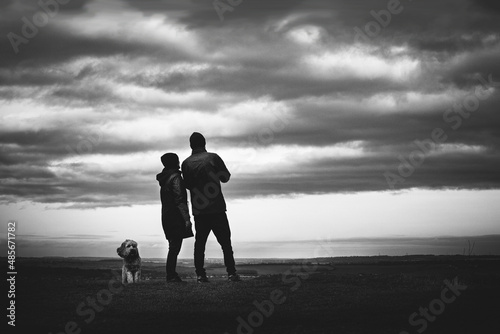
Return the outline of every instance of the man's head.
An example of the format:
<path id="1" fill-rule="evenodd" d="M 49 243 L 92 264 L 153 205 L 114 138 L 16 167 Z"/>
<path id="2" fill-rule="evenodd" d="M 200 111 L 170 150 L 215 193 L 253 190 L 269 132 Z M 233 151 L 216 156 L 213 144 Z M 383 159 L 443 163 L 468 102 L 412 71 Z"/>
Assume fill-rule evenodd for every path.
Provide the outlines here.
<path id="1" fill-rule="evenodd" d="M 161 157 L 161 161 L 165 168 L 170 169 L 178 169 L 179 167 L 179 159 L 176 153 L 166 153 Z"/>
<path id="2" fill-rule="evenodd" d="M 202 134 L 197 132 L 193 132 L 193 133 L 190 137 L 190 145 L 191 149 L 196 149 L 205 148 L 206 144 L 206 142 L 205 138 Z"/>

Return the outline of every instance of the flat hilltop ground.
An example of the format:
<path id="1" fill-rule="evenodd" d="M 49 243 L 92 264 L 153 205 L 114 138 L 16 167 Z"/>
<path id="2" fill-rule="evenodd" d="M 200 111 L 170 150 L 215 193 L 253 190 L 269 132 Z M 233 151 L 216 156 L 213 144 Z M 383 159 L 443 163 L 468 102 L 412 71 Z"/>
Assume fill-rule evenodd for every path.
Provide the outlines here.
<path id="1" fill-rule="evenodd" d="M 367 257 L 291 260 L 280 263 L 271 260 L 264 263 L 240 264 L 238 268 L 244 280 L 237 283 L 227 282 L 223 276 L 224 268 L 218 263 L 211 264 L 207 275 L 212 276 L 210 284 L 197 284 L 192 276 L 194 270 L 188 262 L 178 270 L 188 280 L 187 284 L 165 284 L 164 279 L 164 264 L 160 262 L 143 262 L 143 282 L 124 286 L 113 277 L 121 270 L 121 259 L 91 260 L 64 258 L 18 258 L 16 288 L 16 332 L 59 333 L 293 333 L 499 333 L 500 326 L 500 257 L 458 256 L 406 256 L 402 257 Z"/>

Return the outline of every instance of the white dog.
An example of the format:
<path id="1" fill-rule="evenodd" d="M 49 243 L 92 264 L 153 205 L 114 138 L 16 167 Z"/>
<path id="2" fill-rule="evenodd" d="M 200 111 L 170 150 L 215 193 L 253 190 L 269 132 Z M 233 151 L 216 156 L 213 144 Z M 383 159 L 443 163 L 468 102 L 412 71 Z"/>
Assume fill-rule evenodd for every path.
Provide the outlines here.
<path id="1" fill-rule="evenodd" d="M 123 258 L 122 275 L 122 284 L 131 283 L 138 283 L 140 279 L 141 273 L 141 258 L 140 258 L 137 246 L 137 242 L 133 240 L 127 239 L 121 245 L 117 250 L 118 255 Z"/>

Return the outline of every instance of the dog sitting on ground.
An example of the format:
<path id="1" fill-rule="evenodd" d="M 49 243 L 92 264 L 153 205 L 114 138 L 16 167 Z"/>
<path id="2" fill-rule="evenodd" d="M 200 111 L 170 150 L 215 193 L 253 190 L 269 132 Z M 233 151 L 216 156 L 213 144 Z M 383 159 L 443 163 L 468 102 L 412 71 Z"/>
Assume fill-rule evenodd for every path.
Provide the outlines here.
<path id="1" fill-rule="evenodd" d="M 141 258 L 140 258 L 137 246 L 137 242 L 133 240 L 127 239 L 121 245 L 117 250 L 118 255 L 123 258 L 122 275 L 122 284 L 131 283 L 138 283 L 140 279 L 141 273 Z"/>

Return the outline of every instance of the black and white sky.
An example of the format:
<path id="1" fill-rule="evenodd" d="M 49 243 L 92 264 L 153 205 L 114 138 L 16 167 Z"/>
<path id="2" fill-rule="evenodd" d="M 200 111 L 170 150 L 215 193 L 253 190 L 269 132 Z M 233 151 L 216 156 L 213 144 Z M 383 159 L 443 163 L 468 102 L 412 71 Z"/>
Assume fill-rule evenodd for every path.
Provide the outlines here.
<path id="1" fill-rule="evenodd" d="M 161 170 L 160 155 L 168 151 L 177 152 L 182 160 L 190 154 L 188 139 L 193 130 L 205 134 L 208 150 L 218 152 L 234 175 L 223 191 L 236 218 L 251 216 L 239 226 L 258 220 L 257 229 L 273 221 L 274 237 L 299 239 L 304 235 L 303 222 L 288 224 L 294 218 L 318 222 L 317 231 L 329 228 L 332 234 L 340 237 L 390 235 L 416 235 L 453 234 L 427 224 L 407 223 L 410 208 L 423 213 L 420 219 L 441 219 L 450 207 L 457 208 L 447 220 L 475 217 L 475 221 L 463 220 L 456 234 L 498 234 L 498 204 L 500 181 L 500 4 L 491 0 L 350 0 L 289 0 L 216 0 L 5 0 L 0 3 L 0 207 L 3 218 L 25 220 L 29 231 L 43 240 L 43 230 L 65 226 L 67 234 L 111 236 L 123 229 L 134 234 L 133 221 L 100 231 L 81 228 L 86 214 L 118 220 L 137 215 L 157 232 L 159 199 L 155 174 Z M 336 210 L 324 212 L 315 208 L 339 205 L 345 199 L 353 205 L 339 217 Z M 242 240 L 262 239 L 259 233 L 235 226 Z M 393 217 L 383 216 L 394 207 L 401 200 L 397 231 Z M 361 222 L 347 232 L 337 226 Z M 459 207 L 449 202 L 455 195 L 461 198 Z M 420 203 L 418 198 L 434 199 Z M 284 237 L 283 229 L 292 230 Z"/>

